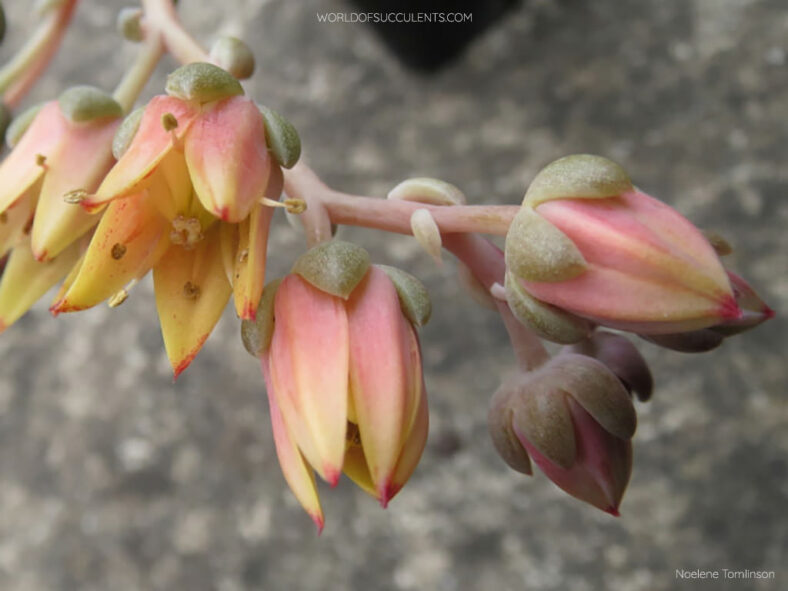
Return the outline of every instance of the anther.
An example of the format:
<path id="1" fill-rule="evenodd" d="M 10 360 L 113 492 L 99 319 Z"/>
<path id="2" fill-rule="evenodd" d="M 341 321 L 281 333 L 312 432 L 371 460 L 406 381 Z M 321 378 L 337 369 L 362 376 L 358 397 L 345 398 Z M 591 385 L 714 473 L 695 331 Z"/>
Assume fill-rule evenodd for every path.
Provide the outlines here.
<path id="1" fill-rule="evenodd" d="M 191 300 L 195 300 L 200 297 L 201 291 L 200 287 L 194 284 L 190 281 L 187 281 L 184 285 L 183 289 L 183 293 L 184 297 Z"/>
<path id="2" fill-rule="evenodd" d="M 35 156 L 36 165 L 43 167 L 45 166 L 46 160 L 46 156 L 40 153 Z"/>
<path id="3" fill-rule="evenodd" d="M 111 251 L 111 255 L 114 260 L 119 260 L 126 254 L 127 248 L 126 246 L 120 243 L 115 243 L 112 247 Z"/>
<path id="4" fill-rule="evenodd" d="M 83 189 L 78 189 L 67 192 L 63 197 L 63 199 L 66 203 L 73 204 L 78 204 L 85 200 L 88 196 L 88 192 Z"/>
<path id="5" fill-rule="evenodd" d="M 109 308 L 115 308 L 119 306 L 125 302 L 129 295 L 129 293 L 126 289 L 122 289 L 109 298 L 108 303 Z"/>

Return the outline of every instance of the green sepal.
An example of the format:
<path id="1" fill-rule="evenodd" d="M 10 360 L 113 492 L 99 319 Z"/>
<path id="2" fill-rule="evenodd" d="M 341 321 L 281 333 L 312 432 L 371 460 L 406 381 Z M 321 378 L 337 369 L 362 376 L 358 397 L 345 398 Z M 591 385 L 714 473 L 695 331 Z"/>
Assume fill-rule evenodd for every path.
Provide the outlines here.
<path id="1" fill-rule="evenodd" d="M 527 475 L 533 475 L 532 467 L 529 455 L 513 431 L 512 426 L 513 412 L 511 406 L 512 396 L 517 394 L 517 383 L 513 380 L 509 380 L 500 386 L 491 399 L 488 414 L 488 429 L 495 448 L 499 455 L 512 469 Z"/>
<path id="2" fill-rule="evenodd" d="M 112 152 L 116 160 L 119 160 L 126 151 L 132 142 L 138 130 L 142 117 L 144 113 L 145 107 L 138 107 L 126 117 L 118 128 L 113 139 L 112 148 Z"/>
<path id="3" fill-rule="evenodd" d="M 275 111 L 263 105 L 257 105 L 263 117 L 268 146 L 274 157 L 281 166 L 288 169 L 293 167 L 297 162 L 301 153 L 301 145 L 300 138 L 296 129 L 291 122 Z"/>
<path id="4" fill-rule="evenodd" d="M 628 175 L 620 165 L 604 157 L 586 154 L 565 156 L 549 164 L 539 172 L 530 185 L 522 202 L 533 207 L 546 201 L 565 198 L 608 198 L 633 190 L 632 183 Z"/>
<path id="5" fill-rule="evenodd" d="M 578 353 L 562 353 L 551 360 L 549 367 L 550 374 L 545 381 L 569 393 L 594 419 L 600 426 L 613 435 L 621 439 L 627 440 L 632 438 L 635 432 L 637 423 L 636 413 L 629 394 L 619 378 L 600 361 Z"/>
<path id="6" fill-rule="evenodd" d="M 431 303 L 427 289 L 416 277 L 398 268 L 385 265 L 375 265 L 386 273 L 396 289 L 402 311 L 412 324 L 418 327 L 426 325 L 431 315 Z"/>
<path id="7" fill-rule="evenodd" d="M 21 139 L 24 134 L 43 106 L 43 104 L 38 104 L 30 107 L 19 115 L 12 119 L 6 131 L 5 139 L 8 147 L 13 148 Z"/>
<path id="8" fill-rule="evenodd" d="M 370 258 L 368 252 L 361 247 L 349 242 L 338 240 L 331 240 L 314 246 L 300 257 L 293 266 L 292 271 L 317 288 L 332 295 L 347 299 L 368 271 L 370 264 Z"/>
<path id="9" fill-rule="evenodd" d="M 574 242 L 559 229 L 528 206 L 523 206 L 514 218 L 506 235 L 505 249 L 506 267 L 521 279 L 536 282 L 558 282 L 576 277 L 586 271 L 587 263 Z"/>
<path id="10" fill-rule="evenodd" d="M 225 70 L 213 64 L 202 62 L 197 62 L 182 66 L 174 71 L 168 76 L 165 88 L 167 94 L 183 100 L 194 101 L 202 104 L 244 94 L 244 90 L 238 80 Z"/>
<path id="11" fill-rule="evenodd" d="M 100 89 L 90 86 L 82 85 L 70 88 L 63 92 L 58 99 L 59 106 L 63 115 L 73 123 L 82 123 L 104 118 L 115 118 L 123 116 L 123 110 L 121 106 L 111 95 Z"/>
<path id="12" fill-rule="evenodd" d="M 562 344 L 573 344 L 585 339 L 590 333 L 593 327 L 585 320 L 563 311 L 558 308 L 540 301 L 527 293 L 518 280 L 511 272 L 506 272 L 505 283 L 507 302 L 514 316 L 521 322 L 543 339 Z"/>
<path id="13" fill-rule="evenodd" d="M 241 325 L 241 337 L 246 350 L 254 357 L 260 357 L 269 349 L 274 327 L 274 306 L 275 296 L 282 279 L 276 279 L 265 286 L 258 306 L 254 320 L 242 320 Z"/>
<path id="14" fill-rule="evenodd" d="M 535 375 L 532 380 L 522 386 L 525 390 L 522 395 L 512 397 L 513 417 L 513 425 L 539 452 L 561 468 L 568 469 L 574 465 L 577 457 L 576 443 L 574 433 L 574 427 L 566 398 L 566 392 Z"/>

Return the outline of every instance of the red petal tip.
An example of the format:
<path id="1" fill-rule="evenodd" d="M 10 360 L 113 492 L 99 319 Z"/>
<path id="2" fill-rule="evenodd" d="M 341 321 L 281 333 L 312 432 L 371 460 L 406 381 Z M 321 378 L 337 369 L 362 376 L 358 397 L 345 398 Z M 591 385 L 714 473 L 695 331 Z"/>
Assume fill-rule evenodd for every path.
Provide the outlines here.
<path id="1" fill-rule="evenodd" d="M 764 305 L 762 312 L 766 320 L 770 319 L 776 316 L 776 311 L 772 309 L 768 306 Z"/>
<path id="2" fill-rule="evenodd" d="M 337 469 L 332 466 L 324 466 L 325 481 L 333 488 L 336 487 L 339 481 L 341 474 L 341 470 Z"/>
<path id="3" fill-rule="evenodd" d="M 33 252 L 34 257 L 37 262 L 43 262 L 47 261 L 48 257 L 48 253 L 47 249 L 39 252 Z"/>
<path id="4" fill-rule="evenodd" d="M 215 212 L 217 215 L 221 220 L 226 222 L 230 222 L 230 210 L 228 206 L 225 206 Z"/>
<path id="5" fill-rule="evenodd" d="M 173 382 L 175 382 L 183 371 L 190 365 L 203 346 L 209 335 L 205 334 L 198 342 L 195 348 L 176 365 L 173 368 L 174 375 L 173 376 Z"/>
<path id="6" fill-rule="evenodd" d="M 604 510 L 606 512 L 615 517 L 620 517 L 620 513 L 617 507 L 611 506 Z"/>
<path id="7" fill-rule="evenodd" d="M 315 515 L 309 514 L 315 524 L 317 529 L 317 535 L 320 536 L 324 528 L 325 521 L 323 516 L 318 514 L 319 515 Z"/>
<path id="8" fill-rule="evenodd" d="M 257 308 L 250 302 L 246 302 L 242 311 L 240 318 L 243 320 L 248 320 L 252 321 L 256 320 L 256 314 Z"/>
<path id="9" fill-rule="evenodd" d="M 1 318 L 0 320 L 0 333 L 4 332 L 8 327 L 8 326 Z"/>
<path id="10" fill-rule="evenodd" d="M 719 311 L 720 317 L 727 320 L 733 320 L 741 318 L 743 316 L 743 312 L 739 307 L 734 296 L 732 295 L 726 295 L 721 304 Z"/>

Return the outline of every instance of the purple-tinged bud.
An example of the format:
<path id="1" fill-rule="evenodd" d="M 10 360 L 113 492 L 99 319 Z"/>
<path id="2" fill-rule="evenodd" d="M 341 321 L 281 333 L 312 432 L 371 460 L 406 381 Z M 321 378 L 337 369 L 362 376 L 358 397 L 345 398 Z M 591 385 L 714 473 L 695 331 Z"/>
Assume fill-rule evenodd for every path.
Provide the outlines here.
<path id="1" fill-rule="evenodd" d="M 531 458 L 548 477 L 566 492 L 611 514 L 618 515 L 618 508 L 631 474 L 632 459 L 631 438 L 636 428 L 636 416 L 629 395 L 617 377 L 600 362 L 587 356 L 564 352 L 533 372 L 519 374 L 504 384 L 494 396 L 488 417 L 488 425 L 496 448 L 507 463 L 516 470 L 530 475 Z"/>

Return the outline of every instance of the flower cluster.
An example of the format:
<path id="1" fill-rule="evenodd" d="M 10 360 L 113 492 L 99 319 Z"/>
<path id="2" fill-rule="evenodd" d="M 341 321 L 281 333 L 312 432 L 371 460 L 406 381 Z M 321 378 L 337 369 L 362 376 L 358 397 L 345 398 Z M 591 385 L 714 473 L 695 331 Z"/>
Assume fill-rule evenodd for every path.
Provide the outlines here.
<path id="1" fill-rule="evenodd" d="M 268 397 L 275 446 L 284 477 L 301 505 L 322 530 L 324 520 L 314 474 L 334 487 L 343 473 L 385 507 L 412 475 L 426 445 L 429 419 L 417 328 L 427 322 L 431 309 L 426 291 L 416 278 L 398 269 L 372 264 L 364 248 L 331 237 L 332 223 L 350 223 L 410 233 L 440 263 L 442 246 L 456 253 L 479 300 L 500 310 L 521 366 L 493 395 L 487 421 L 496 450 L 513 469 L 531 475 L 531 460 L 564 491 L 616 516 L 632 470 L 632 440 L 637 422 L 631 395 L 647 401 L 654 385 L 647 363 L 628 339 L 600 327 L 630 332 L 661 346 L 685 352 L 712 350 L 730 336 L 758 325 L 774 314 L 744 279 L 722 266 L 727 243 L 703 234 L 676 211 L 635 188 L 620 165 L 590 154 L 566 157 L 546 166 L 532 182 L 521 205 L 505 219 L 505 252 L 475 235 L 501 216 L 469 205 L 458 188 L 436 179 L 410 179 L 397 186 L 386 201 L 342 195 L 325 187 L 304 168 L 289 171 L 289 198 L 281 202 L 285 173 L 300 157 L 300 142 L 293 126 L 276 113 L 253 102 L 228 70 L 199 61 L 180 68 L 169 76 L 165 92 L 125 118 L 119 102 L 93 87 L 77 87 L 17 118 L 7 134 L 12 150 L 0 167 L 0 332 L 15 322 L 51 288 L 62 281 L 50 309 L 54 315 L 88 309 L 106 300 L 114 307 L 124 302 L 132 286 L 151 270 L 165 348 L 176 377 L 193 361 L 232 297 L 246 348 L 260 362 Z M 309 203 L 303 224 L 320 226 L 308 235 L 311 246 L 284 278 L 265 283 L 269 231 L 275 206 L 302 214 Z M 215 56 L 239 76 L 251 74 L 252 64 L 228 45 Z M 554 358 L 548 355 L 539 338 L 566 345 Z"/>

